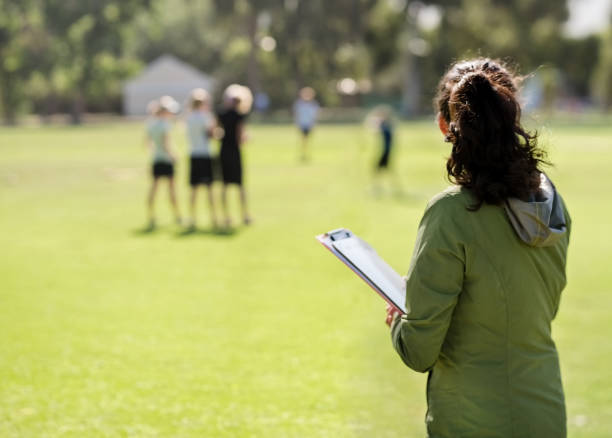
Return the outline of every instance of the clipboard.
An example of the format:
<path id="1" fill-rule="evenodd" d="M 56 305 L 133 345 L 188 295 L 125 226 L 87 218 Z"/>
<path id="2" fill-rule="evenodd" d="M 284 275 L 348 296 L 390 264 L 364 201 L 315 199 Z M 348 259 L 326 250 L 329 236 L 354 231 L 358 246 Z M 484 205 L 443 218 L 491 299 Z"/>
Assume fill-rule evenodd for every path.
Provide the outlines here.
<path id="1" fill-rule="evenodd" d="M 349 229 L 339 228 L 317 236 L 316 239 L 362 279 L 390 305 L 402 313 L 406 314 L 405 295 L 405 280 L 390 266 L 383 260 L 369 244 L 355 235 Z"/>

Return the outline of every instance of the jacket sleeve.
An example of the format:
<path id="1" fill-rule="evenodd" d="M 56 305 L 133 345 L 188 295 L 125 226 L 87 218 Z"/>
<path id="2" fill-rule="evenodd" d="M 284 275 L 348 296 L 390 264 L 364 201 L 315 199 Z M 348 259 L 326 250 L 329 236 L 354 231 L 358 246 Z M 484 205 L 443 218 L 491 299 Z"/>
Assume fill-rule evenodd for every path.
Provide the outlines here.
<path id="1" fill-rule="evenodd" d="M 453 201 L 447 198 L 443 198 L 429 206 L 420 224 L 414 251 L 406 283 L 406 301 L 407 313 L 394 321 L 391 332 L 393 345 L 405 364 L 416 371 L 425 372 L 433 366 L 438 357 L 447 332 L 458 297 L 462 290 L 465 267 L 465 246 L 461 227 L 456 223 L 458 214 L 453 214 L 452 210 L 444 207 Z"/>

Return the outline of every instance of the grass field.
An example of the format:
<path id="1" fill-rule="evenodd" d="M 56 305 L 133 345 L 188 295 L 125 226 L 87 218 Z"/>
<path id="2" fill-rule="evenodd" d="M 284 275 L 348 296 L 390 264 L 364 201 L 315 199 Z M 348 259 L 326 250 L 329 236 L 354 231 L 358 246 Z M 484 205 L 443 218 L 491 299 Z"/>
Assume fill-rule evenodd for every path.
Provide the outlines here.
<path id="1" fill-rule="evenodd" d="M 425 377 L 404 367 L 390 345 L 382 301 L 314 240 L 314 234 L 345 225 L 371 242 L 400 273 L 407 270 L 418 221 L 428 198 L 446 186 L 442 171 L 447 149 L 431 122 L 404 124 L 398 134 L 395 166 L 404 189 L 372 191 L 371 169 L 376 146 L 372 134 L 357 126 L 320 126 L 314 134 L 312 162 L 298 163 L 294 127 L 251 126 L 245 157 L 254 224 L 225 235 L 211 233 L 202 219 L 202 230 L 189 235 L 172 223 L 165 190 L 158 202 L 159 230 L 146 233 L 144 200 L 148 179 L 147 155 L 141 147 L 140 124 L 0 129 L 0 419 L 0 437 L 424 437 Z M 569 266 L 569 282 L 553 330 L 561 355 L 571 437 L 609 437 L 612 429 L 612 319 L 612 278 L 610 253 L 612 129 L 602 124 L 552 124 L 542 130 L 542 140 L 556 166 L 548 172 L 567 201 L 574 223 Z M 179 194 L 185 210 L 187 198 L 185 159 L 179 163 Z M 176 144 L 184 158 L 184 134 L 176 129 Z M 201 219 L 208 217 L 201 203 Z"/>

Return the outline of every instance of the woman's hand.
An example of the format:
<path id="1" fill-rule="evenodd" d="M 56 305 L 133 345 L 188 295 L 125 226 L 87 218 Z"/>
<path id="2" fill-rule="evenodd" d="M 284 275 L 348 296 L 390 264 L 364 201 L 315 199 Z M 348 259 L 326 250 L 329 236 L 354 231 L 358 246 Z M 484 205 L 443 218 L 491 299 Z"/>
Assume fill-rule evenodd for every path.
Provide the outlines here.
<path id="1" fill-rule="evenodd" d="M 387 314 L 385 322 L 390 328 L 395 319 L 399 317 L 401 314 L 396 308 L 388 304 L 387 303 L 386 312 Z"/>
<path id="2" fill-rule="evenodd" d="M 393 322 L 397 317 L 401 316 L 401 312 L 399 311 L 394 307 L 389 304 L 387 304 L 386 310 L 387 314 L 385 322 L 390 328 Z M 404 283 L 407 281 L 407 276 L 402 276 Z"/>

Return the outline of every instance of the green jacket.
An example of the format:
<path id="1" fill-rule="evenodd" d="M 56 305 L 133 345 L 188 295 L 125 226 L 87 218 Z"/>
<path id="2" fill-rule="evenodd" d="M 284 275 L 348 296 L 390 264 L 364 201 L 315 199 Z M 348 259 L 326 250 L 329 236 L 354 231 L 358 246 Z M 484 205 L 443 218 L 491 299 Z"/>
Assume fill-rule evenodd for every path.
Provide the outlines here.
<path id="1" fill-rule="evenodd" d="M 566 283 L 565 269 L 571 222 L 563 202 L 548 179 L 542 175 L 541 196 L 532 203 L 511 199 L 503 206 L 483 205 L 477 212 L 466 209 L 475 203 L 468 190 L 453 186 L 437 196 L 429 203 L 419 228 L 414 252 L 407 278 L 407 314 L 393 321 L 391 334 L 393 345 L 406 365 L 419 372 L 428 371 L 426 423 L 429 437 L 522 437 L 554 438 L 567 436 L 564 398 L 557 352 L 551 336 L 551 323 L 557 312 L 561 293 Z"/>

